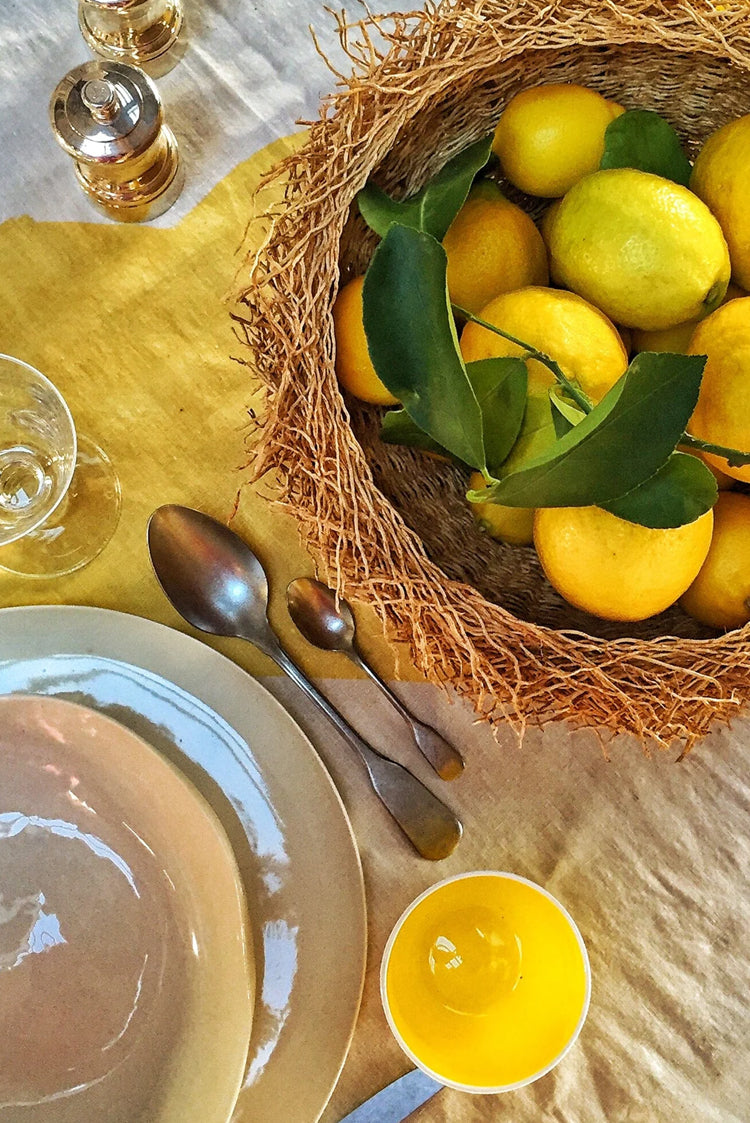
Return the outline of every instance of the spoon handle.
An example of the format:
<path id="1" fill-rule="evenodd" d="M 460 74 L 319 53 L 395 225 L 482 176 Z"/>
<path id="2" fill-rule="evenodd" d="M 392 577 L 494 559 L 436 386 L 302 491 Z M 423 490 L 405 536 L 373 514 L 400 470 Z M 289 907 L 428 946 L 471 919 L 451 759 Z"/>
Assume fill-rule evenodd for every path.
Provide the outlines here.
<path id="1" fill-rule="evenodd" d="M 376 1093 L 343 1119 L 339 1123 L 405 1123 L 414 1111 L 444 1087 L 419 1069 L 414 1069 Z"/>
<path id="2" fill-rule="evenodd" d="M 349 745 L 359 753 L 367 768 L 372 785 L 379 798 L 422 857 L 431 860 L 439 860 L 448 856 L 455 848 L 462 834 L 462 825 L 453 812 L 407 769 L 374 749 L 352 728 L 344 717 L 319 691 L 290 657 L 279 643 L 264 645 L 264 650 L 278 665 L 326 715 Z"/>
<path id="3" fill-rule="evenodd" d="M 464 759 L 457 749 L 452 745 L 434 728 L 416 718 L 363 656 L 356 646 L 348 650 L 351 660 L 363 670 L 380 689 L 396 710 L 409 725 L 416 745 L 439 776 L 444 780 L 452 780 L 458 777 L 464 769 Z"/>

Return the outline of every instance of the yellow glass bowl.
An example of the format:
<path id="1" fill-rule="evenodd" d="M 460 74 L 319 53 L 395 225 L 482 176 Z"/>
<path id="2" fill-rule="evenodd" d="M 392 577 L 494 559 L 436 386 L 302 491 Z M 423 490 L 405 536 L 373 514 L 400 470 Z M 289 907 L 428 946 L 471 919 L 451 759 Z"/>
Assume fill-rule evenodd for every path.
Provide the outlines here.
<path id="1" fill-rule="evenodd" d="M 479 871 L 454 876 L 428 889 L 406 909 L 388 938 L 381 966 L 381 995 L 387 1020 L 400 1046 L 417 1066 L 444 1085 L 472 1093 L 496 1093 L 518 1089 L 548 1073 L 570 1049 L 583 1026 L 590 1001 L 591 979 L 588 956 L 578 928 L 563 906 L 542 887 L 509 872 Z"/>

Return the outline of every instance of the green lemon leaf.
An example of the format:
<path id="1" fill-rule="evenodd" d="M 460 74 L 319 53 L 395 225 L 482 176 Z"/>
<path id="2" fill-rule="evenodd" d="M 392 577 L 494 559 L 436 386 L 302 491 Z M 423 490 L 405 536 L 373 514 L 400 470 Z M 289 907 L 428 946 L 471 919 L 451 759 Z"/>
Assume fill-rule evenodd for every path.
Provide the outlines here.
<path id="1" fill-rule="evenodd" d="M 525 410 L 527 395 L 528 373 L 525 361 L 512 357 L 495 357 L 467 363 L 466 372 L 479 404 L 482 415 L 483 440 L 488 470 L 494 476 L 510 452 L 519 434 Z"/>
<path id="2" fill-rule="evenodd" d="M 528 393 L 521 427 L 517 438 L 509 455 L 501 466 L 499 478 L 503 478 L 510 473 L 518 470 L 540 455 L 555 443 L 556 435 L 549 396 L 546 391 L 539 392 L 533 387 Z"/>
<path id="3" fill-rule="evenodd" d="M 446 450 L 471 467 L 486 473 L 481 410 L 461 356 L 447 292 L 445 250 L 431 235 L 396 224 L 389 229 L 372 258 L 363 286 L 363 318 L 369 353 L 379 378 L 401 403 L 415 424 Z"/>
<path id="4" fill-rule="evenodd" d="M 661 176 L 688 187 L 692 169 L 677 134 L 670 124 L 658 114 L 649 110 L 636 109 L 627 111 L 612 121 L 606 129 L 604 151 L 600 165 L 601 169 L 618 168 L 633 168 Z"/>
<path id="5" fill-rule="evenodd" d="M 687 453 L 674 452 L 660 469 L 650 478 L 623 496 L 600 505 L 613 514 L 634 523 L 653 528 L 673 528 L 692 522 L 712 508 L 718 496 L 718 490 L 715 478 L 707 466 L 696 457 Z"/>
<path id="6" fill-rule="evenodd" d="M 653 476 L 668 458 L 680 440 L 696 403 L 706 357 L 643 352 L 636 356 L 625 373 L 598 404 L 572 429 L 534 460 L 476 495 L 479 501 L 488 499 L 505 505 L 526 507 L 600 505 L 627 493 Z"/>
<path id="7" fill-rule="evenodd" d="M 441 171 L 418 192 L 407 200 L 399 201 L 392 198 L 374 184 L 368 183 L 356 196 L 361 215 L 370 228 L 383 238 L 392 225 L 398 224 L 431 234 L 441 242 L 453 220 L 465 201 L 475 176 L 487 163 L 490 156 L 493 134 L 489 134 L 461 151 L 444 165 Z"/>
<path id="8" fill-rule="evenodd" d="M 549 390 L 549 398 L 553 407 L 552 414 L 556 437 L 561 437 L 568 432 L 586 416 L 585 412 L 566 395 L 562 387 L 554 384 Z"/>
<path id="9" fill-rule="evenodd" d="M 527 370 L 526 363 L 518 358 L 494 357 L 466 364 L 467 375 L 480 405 L 488 468 L 493 475 L 512 448 L 518 435 L 526 406 Z M 393 409 L 384 414 L 380 434 L 383 442 L 417 448 L 463 463 L 450 453 L 416 425 L 404 409 Z"/>
<path id="10" fill-rule="evenodd" d="M 385 413 L 382 420 L 380 434 L 381 440 L 386 443 L 415 448 L 456 460 L 452 455 L 417 426 L 404 409 L 392 409 Z"/>

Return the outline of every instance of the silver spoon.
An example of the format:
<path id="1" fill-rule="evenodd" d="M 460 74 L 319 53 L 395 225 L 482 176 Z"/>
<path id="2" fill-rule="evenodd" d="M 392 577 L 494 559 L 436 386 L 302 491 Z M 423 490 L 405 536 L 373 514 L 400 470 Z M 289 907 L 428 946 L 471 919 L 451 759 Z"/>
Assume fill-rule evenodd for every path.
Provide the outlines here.
<path id="1" fill-rule="evenodd" d="M 194 626 L 209 633 L 246 639 L 271 658 L 325 713 L 349 745 L 360 754 L 377 795 L 420 854 L 431 861 L 445 858 L 453 851 L 462 834 L 462 825 L 453 813 L 408 770 L 372 748 L 314 686 L 283 649 L 268 620 L 268 581 L 259 559 L 231 529 L 203 513 L 178 505 L 167 505 L 155 510 L 148 524 L 148 545 L 154 570 L 162 588 L 178 612 Z"/>
<path id="2" fill-rule="evenodd" d="M 433 728 L 415 718 L 401 701 L 364 658 L 356 642 L 356 624 L 351 608 L 347 602 L 340 598 L 322 582 L 303 576 L 292 581 L 287 588 L 287 605 L 292 619 L 303 636 L 311 643 L 321 649 L 342 652 L 373 680 L 410 727 L 416 745 L 442 779 L 451 780 L 460 775 L 464 767 L 464 761 L 460 753 Z"/>

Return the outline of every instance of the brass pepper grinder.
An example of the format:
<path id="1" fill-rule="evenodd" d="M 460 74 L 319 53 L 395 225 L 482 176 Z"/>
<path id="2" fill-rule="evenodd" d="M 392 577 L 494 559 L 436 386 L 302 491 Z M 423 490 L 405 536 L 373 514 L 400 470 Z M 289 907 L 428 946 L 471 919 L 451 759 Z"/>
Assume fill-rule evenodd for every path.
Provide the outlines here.
<path id="1" fill-rule="evenodd" d="M 142 70 L 125 64 L 94 60 L 72 69 L 57 86 L 50 103 L 50 116 L 56 139 L 73 158 L 77 179 L 91 203 L 108 217 L 119 221 L 140 222 L 152 219 L 166 211 L 176 200 L 182 187 L 182 168 L 174 135 L 164 122 L 162 105 L 155 85 Z"/>
<path id="2" fill-rule="evenodd" d="M 94 52 L 112 61 L 128 63 L 144 69 L 154 78 L 166 73 L 181 57 L 184 38 L 180 33 L 183 26 L 182 0 L 79 0 L 79 25 L 84 38 Z"/>

